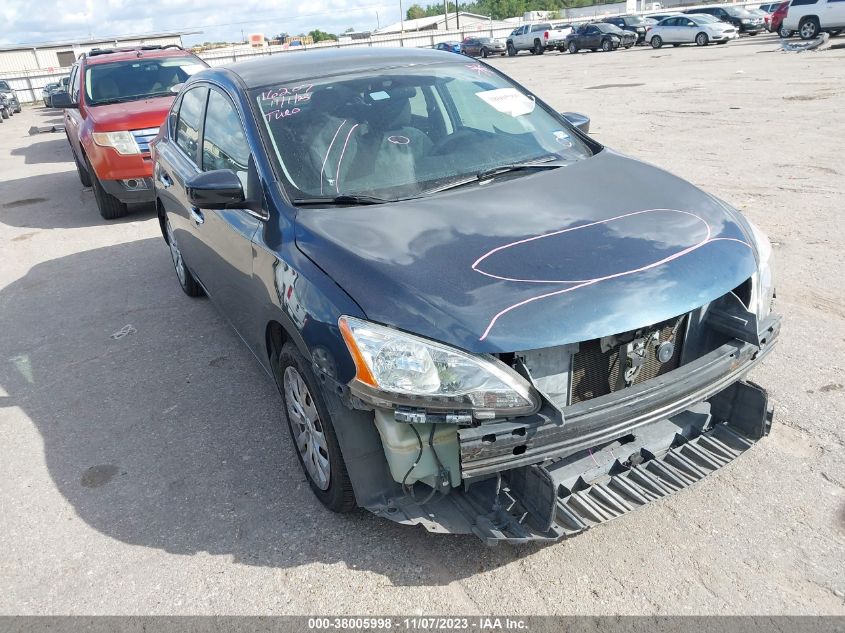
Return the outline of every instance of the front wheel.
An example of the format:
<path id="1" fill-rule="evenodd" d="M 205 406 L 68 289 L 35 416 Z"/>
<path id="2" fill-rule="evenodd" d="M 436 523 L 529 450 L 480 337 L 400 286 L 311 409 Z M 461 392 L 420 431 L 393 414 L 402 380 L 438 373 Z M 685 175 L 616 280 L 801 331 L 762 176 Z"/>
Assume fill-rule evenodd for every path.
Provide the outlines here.
<path id="1" fill-rule="evenodd" d="M 627 49 L 631 49 L 634 45 L 635 44 L 628 44 L 624 45 L 624 47 L 627 51 Z"/>
<path id="2" fill-rule="evenodd" d="M 568 50 L 570 54 L 575 54 L 579 52 L 579 48 L 575 43 L 574 41 L 570 42 L 568 46 Z"/>
<path id="3" fill-rule="evenodd" d="M 276 375 L 281 391 L 290 433 L 300 462 L 315 496 L 330 510 L 337 512 L 348 512 L 356 508 L 356 503 L 353 488 L 344 463 L 333 424 L 320 387 L 309 364 L 296 347 L 290 343 L 286 343 L 279 354 Z"/>
<path id="4" fill-rule="evenodd" d="M 609 40 L 604 40 L 601 45 L 601 48 L 603 52 L 609 52 L 613 49 L 612 44 Z"/>
<path id="5" fill-rule="evenodd" d="M 708 34 L 702 32 L 697 35 L 695 41 L 696 45 L 701 46 L 707 46 L 709 42 Z"/>
<path id="6" fill-rule="evenodd" d="M 488 49 L 484 48 L 482 48 L 481 51 L 481 57 L 483 58 L 487 58 L 489 54 Z"/>
<path id="7" fill-rule="evenodd" d="M 10 118 L 10 114 L 8 109 L 6 108 L 4 108 L 0 114 L 1 117 L 2 115 L 2 119 L 8 119 Z"/>
<path id="8" fill-rule="evenodd" d="M 508 42 L 507 45 L 507 55 L 511 57 L 516 56 L 517 52 L 513 44 L 514 43 Z"/>
<path id="9" fill-rule="evenodd" d="M 183 291 L 190 297 L 199 297 L 203 295 L 204 291 L 186 264 L 181 252 L 172 228 L 169 218 L 165 214 L 165 235 L 171 255 L 177 278 Z"/>
<path id="10" fill-rule="evenodd" d="M 653 36 L 650 43 L 651 43 L 652 48 L 656 49 L 660 49 L 662 47 L 663 43 L 662 39 L 660 36 L 656 35 L 654 36 Z"/>
<path id="11" fill-rule="evenodd" d="M 818 21 L 814 18 L 804 18 L 799 25 L 799 34 L 802 40 L 806 40 L 813 39 L 818 36 L 820 28 Z"/>
<path id="12" fill-rule="evenodd" d="M 829 31 L 830 38 L 831 37 L 836 37 L 843 31 L 840 29 L 835 30 Z"/>
<path id="13" fill-rule="evenodd" d="M 87 170 L 90 175 L 95 198 L 101 217 L 107 220 L 117 219 L 126 215 L 128 211 L 127 205 L 114 196 L 108 193 L 103 187 L 101 183 L 88 160 L 86 160 L 86 166 Z"/>
<path id="14" fill-rule="evenodd" d="M 783 26 L 781 26 L 778 31 L 778 33 L 779 37 L 784 39 L 792 37 L 794 33 L 790 30 L 786 28 Z"/>

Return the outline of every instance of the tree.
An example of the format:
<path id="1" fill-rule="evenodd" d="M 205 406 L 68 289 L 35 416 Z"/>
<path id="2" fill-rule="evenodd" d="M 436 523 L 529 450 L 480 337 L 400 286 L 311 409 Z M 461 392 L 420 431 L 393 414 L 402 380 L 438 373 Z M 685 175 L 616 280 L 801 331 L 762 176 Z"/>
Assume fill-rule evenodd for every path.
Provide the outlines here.
<path id="1" fill-rule="evenodd" d="M 406 19 L 409 20 L 418 19 L 426 16 L 426 10 L 417 4 L 413 4 L 407 9 L 406 14 Z"/>
<path id="2" fill-rule="evenodd" d="M 316 29 L 308 33 L 315 43 L 322 41 L 335 40 L 337 39 L 336 35 L 330 33 L 324 32 L 318 29 Z"/>

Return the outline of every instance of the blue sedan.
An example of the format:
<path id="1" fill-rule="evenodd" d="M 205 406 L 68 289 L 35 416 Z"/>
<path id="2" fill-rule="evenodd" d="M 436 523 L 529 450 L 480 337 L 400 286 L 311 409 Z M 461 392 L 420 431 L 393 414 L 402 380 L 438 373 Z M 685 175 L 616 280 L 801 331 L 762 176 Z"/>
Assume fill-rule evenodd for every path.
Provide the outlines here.
<path id="1" fill-rule="evenodd" d="M 731 461 L 768 434 L 772 421 L 766 390 L 743 377 L 769 354 L 778 338 L 780 318 L 773 311 L 772 249 L 766 236 L 736 209 L 672 174 L 604 147 L 585 133 L 588 118 L 563 116 L 528 89 L 483 63 L 424 49 L 357 49 L 274 56 L 201 71 L 186 81 L 152 147 L 158 220 L 181 289 L 191 297 L 209 296 L 277 385 L 295 453 L 315 496 L 328 508 L 341 513 L 360 507 L 400 524 L 420 524 L 433 532 L 472 533 L 488 543 L 550 541 L 573 535 L 690 485 Z M 162 327 L 190 329 L 192 325 L 162 314 Z"/>

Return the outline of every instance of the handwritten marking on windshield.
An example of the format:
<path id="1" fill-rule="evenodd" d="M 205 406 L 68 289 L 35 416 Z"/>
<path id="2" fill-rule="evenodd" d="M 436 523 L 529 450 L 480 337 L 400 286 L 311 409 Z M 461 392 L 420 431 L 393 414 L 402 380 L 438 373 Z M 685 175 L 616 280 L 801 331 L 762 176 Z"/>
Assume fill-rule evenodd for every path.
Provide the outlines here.
<path id="1" fill-rule="evenodd" d="M 407 145 L 411 142 L 409 138 L 401 135 L 391 136 L 387 138 L 387 141 L 393 144 L 400 145 Z"/>
<path id="2" fill-rule="evenodd" d="M 359 125 L 360 124 L 356 124 L 352 126 L 347 136 L 342 149 L 341 154 L 338 160 L 335 183 L 336 192 L 339 193 L 339 179 L 342 160 L 343 160 L 348 143 L 352 134 Z"/>

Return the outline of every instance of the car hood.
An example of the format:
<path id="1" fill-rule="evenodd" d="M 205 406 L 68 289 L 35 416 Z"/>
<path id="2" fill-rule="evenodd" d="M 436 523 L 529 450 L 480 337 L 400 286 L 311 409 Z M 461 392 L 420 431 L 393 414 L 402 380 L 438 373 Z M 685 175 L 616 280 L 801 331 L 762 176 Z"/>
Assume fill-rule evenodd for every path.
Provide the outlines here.
<path id="1" fill-rule="evenodd" d="M 169 96 L 121 103 L 95 106 L 88 108 L 88 115 L 91 119 L 97 131 L 114 131 L 157 128 L 164 122 L 175 96 Z"/>
<path id="2" fill-rule="evenodd" d="M 358 303 L 368 319 L 477 352 L 519 351 L 575 342 L 628 331 L 677 316 L 724 295 L 749 278 L 757 268 L 755 252 L 741 216 L 687 182 L 664 171 L 605 149 L 591 158 L 561 168 L 458 189 L 422 199 L 382 205 L 300 210 L 296 220 L 296 244 Z"/>

